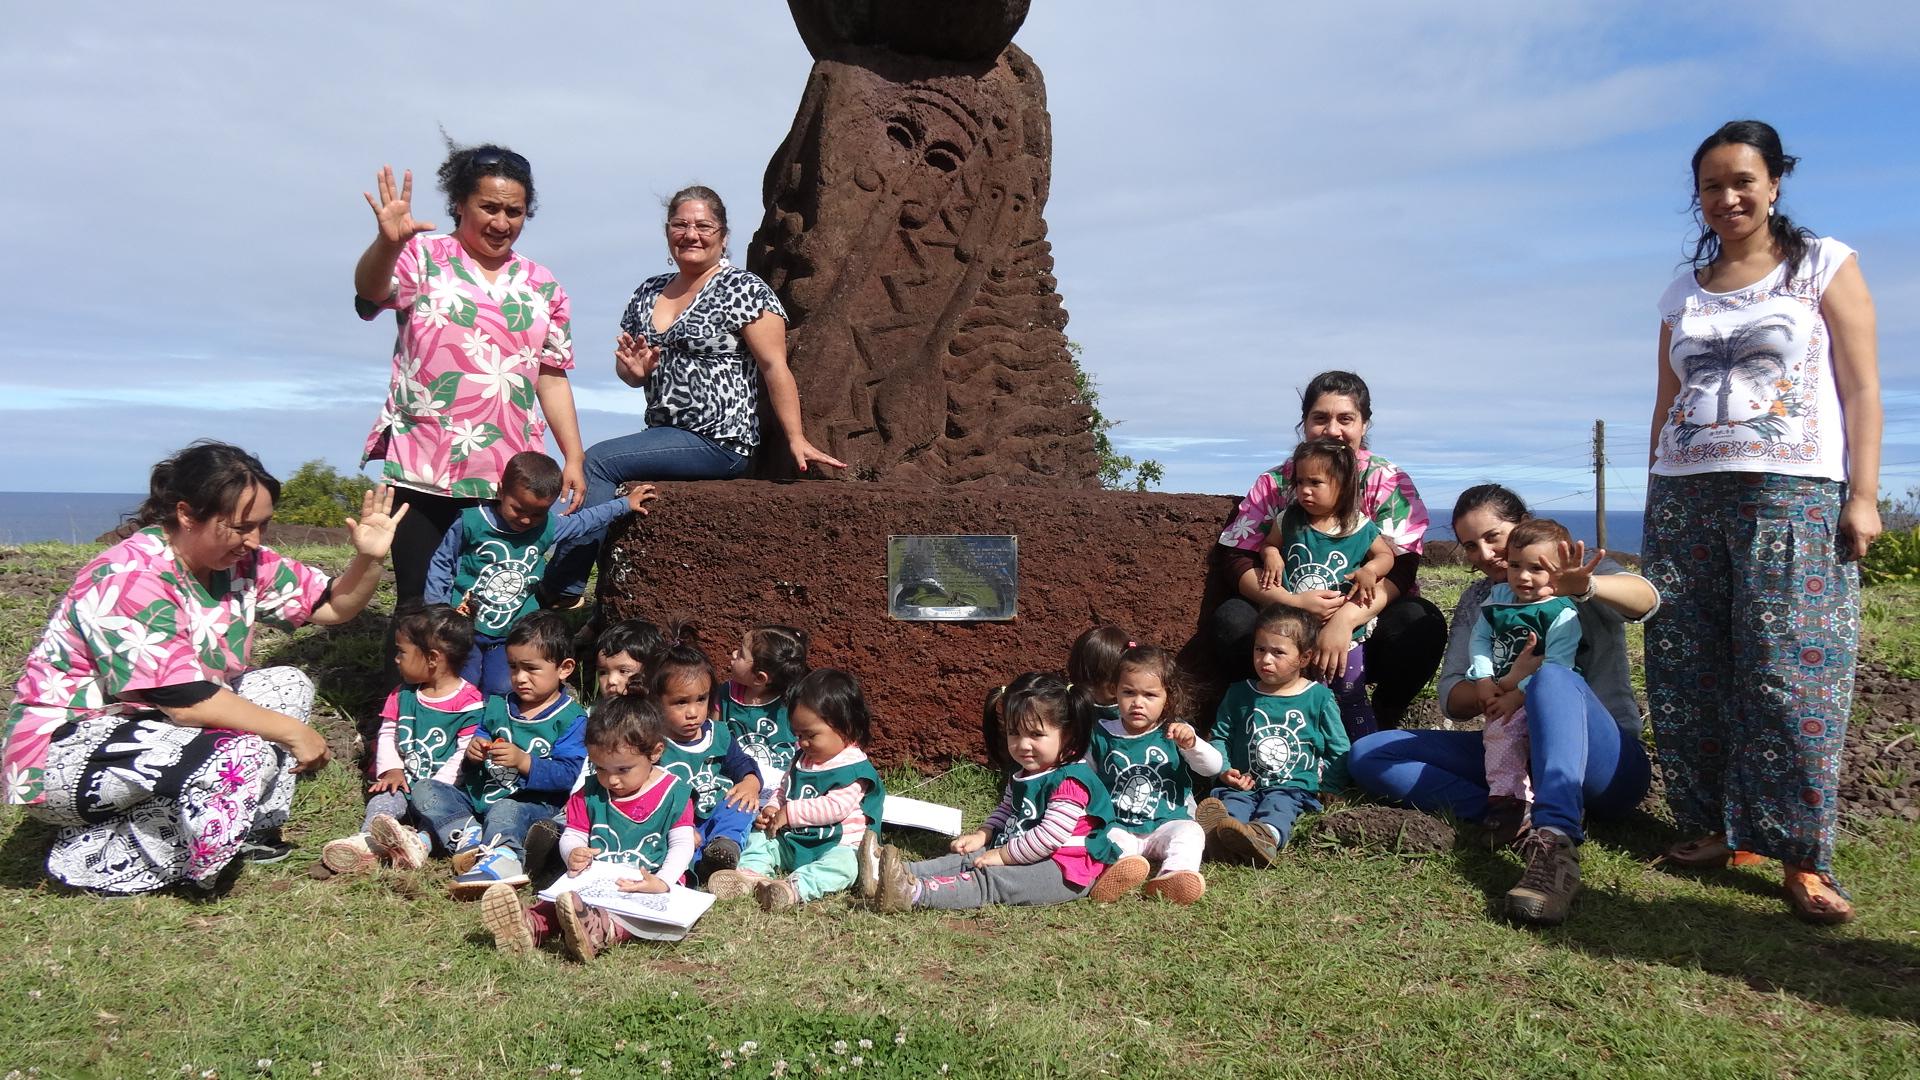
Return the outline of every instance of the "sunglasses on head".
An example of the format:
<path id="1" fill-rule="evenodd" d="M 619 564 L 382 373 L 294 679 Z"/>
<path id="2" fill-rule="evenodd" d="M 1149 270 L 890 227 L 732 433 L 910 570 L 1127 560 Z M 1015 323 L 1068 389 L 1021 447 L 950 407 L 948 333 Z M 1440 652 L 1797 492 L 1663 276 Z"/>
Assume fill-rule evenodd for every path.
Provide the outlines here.
<path id="1" fill-rule="evenodd" d="M 486 168 L 501 165 L 515 166 L 530 173 L 530 165 L 525 157 L 512 151 L 495 148 L 487 148 L 475 152 L 470 159 L 470 165 L 477 168 Z"/>

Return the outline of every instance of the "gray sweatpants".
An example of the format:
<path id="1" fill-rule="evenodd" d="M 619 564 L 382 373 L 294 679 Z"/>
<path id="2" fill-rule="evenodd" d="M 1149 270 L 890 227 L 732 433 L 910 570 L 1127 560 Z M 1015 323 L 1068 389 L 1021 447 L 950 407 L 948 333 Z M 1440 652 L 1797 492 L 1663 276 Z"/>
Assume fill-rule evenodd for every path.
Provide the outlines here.
<path id="1" fill-rule="evenodd" d="M 916 906 L 944 909 L 974 909 L 994 904 L 1040 906 L 1068 902 L 1085 896 L 1090 887 L 1077 886 L 1066 880 L 1058 864 L 1051 859 L 1034 864 L 975 867 L 972 863 L 975 854 L 952 854 L 908 865 L 907 870 L 920 882 Z"/>

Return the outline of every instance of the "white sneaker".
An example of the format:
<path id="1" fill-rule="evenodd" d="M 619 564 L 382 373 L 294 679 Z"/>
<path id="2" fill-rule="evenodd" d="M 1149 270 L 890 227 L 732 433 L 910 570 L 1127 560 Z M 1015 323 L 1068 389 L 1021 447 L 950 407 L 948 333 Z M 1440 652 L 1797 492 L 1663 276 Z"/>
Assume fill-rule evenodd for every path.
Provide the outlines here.
<path id="1" fill-rule="evenodd" d="M 368 836 L 372 845 L 395 866 L 402 869 L 416 870 L 428 865 L 430 850 L 417 831 L 399 822 L 392 814 L 376 814 L 369 824 Z"/>

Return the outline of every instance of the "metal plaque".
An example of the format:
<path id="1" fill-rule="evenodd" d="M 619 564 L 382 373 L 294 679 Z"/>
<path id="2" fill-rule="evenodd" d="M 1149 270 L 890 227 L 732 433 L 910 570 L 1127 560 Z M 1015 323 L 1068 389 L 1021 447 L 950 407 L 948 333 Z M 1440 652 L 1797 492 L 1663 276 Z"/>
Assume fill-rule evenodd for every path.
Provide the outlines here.
<path id="1" fill-rule="evenodd" d="M 1018 580 L 1016 535 L 893 535 L 888 538 L 888 606 L 892 618 L 914 621 L 1006 621 L 1016 617 Z"/>

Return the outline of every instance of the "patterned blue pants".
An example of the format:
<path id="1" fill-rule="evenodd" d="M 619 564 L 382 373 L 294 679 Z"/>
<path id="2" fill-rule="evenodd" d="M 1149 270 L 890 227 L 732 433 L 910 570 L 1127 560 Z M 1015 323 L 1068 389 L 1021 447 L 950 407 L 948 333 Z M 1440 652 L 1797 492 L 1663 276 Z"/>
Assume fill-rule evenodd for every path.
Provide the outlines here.
<path id="1" fill-rule="evenodd" d="M 1645 631 L 1647 695 L 1669 804 L 1683 833 L 1725 832 L 1731 846 L 1829 873 L 1837 814 L 1837 786 L 1852 695 L 1859 628 L 1858 564 L 1839 562 L 1838 524 L 1845 487 L 1838 482 L 1765 473 L 1720 473 L 1650 479 L 1642 570 L 1661 595 L 1663 605 Z"/>

